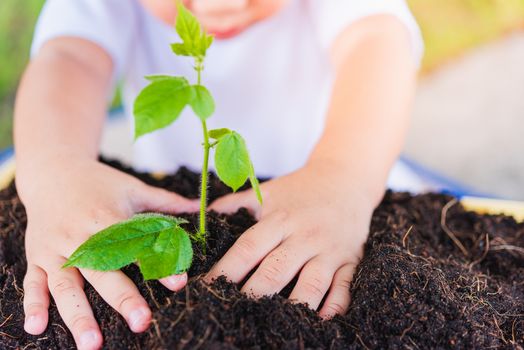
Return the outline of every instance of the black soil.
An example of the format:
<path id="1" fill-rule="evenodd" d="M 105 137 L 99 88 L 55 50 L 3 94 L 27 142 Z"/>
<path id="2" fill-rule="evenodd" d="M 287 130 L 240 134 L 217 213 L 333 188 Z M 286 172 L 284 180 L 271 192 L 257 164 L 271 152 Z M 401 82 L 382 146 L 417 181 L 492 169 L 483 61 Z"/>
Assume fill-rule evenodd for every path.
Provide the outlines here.
<path id="1" fill-rule="evenodd" d="M 244 209 L 231 216 L 211 214 L 209 218 L 210 241 L 207 257 L 197 253 L 190 275 L 191 279 L 186 289 L 176 294 L 168 291 L 157 282 L 143 282 L 136 268 L 131 267 L 124 270 L 137 284 L 154 311 L 154 322 L 146 333 L 136 335 L 129 331 L 124 320 L 105 303 L 90 286 L 86 285 L 86 292 L 102 329 L 107 349 L 268 349 L 346 349 L 359 348 L 422 349 L 431 348 L 482 349 L 493 348 L 524 349 L 524 224 L 518 224 L 511 218 L 500 216 L 482 216 L 465 211 L 449 197 L 435 194 L 416 196 L 388 192 L 373 218 L 365 254 L 351 287 L 352 305 L 347 315 L 325 322 L 305 306 L 293 305 L 280 295 L 255 301 L 240 293 L 238 287 L 221 279 L 211 285 L 204 284 L 197 277 L 219 259 L 243 231 L 255 223 Z M 0 193 L 0 349 L 74 349 L 73 338 L 61 320 L 53 303 L 50 308 L 50 321 L 46 332 L 39 336 L 30 336 L 23 332 L 22 282 L 26 266 L 23 242 L 27 216 L 13 185 Z M 159 180 L 145 174 L 135 174 L 144 181 L 192 197 L 197 195 L 199 181 L 197 175 L 184 168 L 175 175 Z M 212 198 L 228 192 L 213 176 L 211 183 Z M 191 216 L 192 225 L 196 225 L 196 218 Z"/>

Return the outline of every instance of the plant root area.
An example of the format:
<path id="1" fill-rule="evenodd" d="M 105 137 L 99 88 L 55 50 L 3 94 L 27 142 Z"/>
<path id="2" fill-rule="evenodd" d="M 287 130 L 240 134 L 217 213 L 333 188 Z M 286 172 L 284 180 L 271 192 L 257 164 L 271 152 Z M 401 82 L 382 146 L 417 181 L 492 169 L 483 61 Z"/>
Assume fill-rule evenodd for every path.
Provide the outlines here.
<path id="1" fill-rule="evenodd" d="M 450 197 L 436 194 L 414 195 L 388 192 L 374 214 L 364 256 L 350 286 L 352 303 L 348 314 L 324 321 L 304 305 L 294 305 L 285 298 L 285 294 L 254 300 L 239 292 L 239 287 L 221 278 L 209 286 L 197 278 L 218 260 L 244 231 L 256 222 L 247 211 L 241 210 L 229 216 L 210 213 L 208 227 L 210 235 L 206 257 L 202 255 L 196 246 L 194 262 L 187 287 L 178 293 L 171 293 L 156 281 L 144 282 L 135 266 L 124 268 L 125 273 L 133 279 L 153 310 L 153 322 L 147 331 L 141 334 L 132 333 L 122 318 L 106 304 L 91 286 L 86 283 L 85 290 L 103 332 L 105 349 L 407 349 L 447 348 L 458 349 L 524 349 L 524 224 L 517 224 L 512 218 L 501 216 L 482 216 L 466 211 Z M 0 192 L 0 349 L 75 349 L 73 338 L 60 318 L 55 304 L 51 302 L 48 328 L 42 335 L 32 336 L 24 333 L 23 294 L 22 282 L 26 268 L 24 245 L 24 233 L 27 220 L 25 210 L 17 195 L 15 186 Z M 147 183 L 172 190 L 193 198 L 198 195 L 199 176 L 182 167 L 175 175 L 158 180 L 146 174 L 139 174 L 114 162 L 112 165 L 134 174 Z M 228 192 L 213 175 L 210 182 L 211 200 Z M 197 216 L 186 216 L 191 222 L 187 228 L 193 230 L 197 223 Z"/>

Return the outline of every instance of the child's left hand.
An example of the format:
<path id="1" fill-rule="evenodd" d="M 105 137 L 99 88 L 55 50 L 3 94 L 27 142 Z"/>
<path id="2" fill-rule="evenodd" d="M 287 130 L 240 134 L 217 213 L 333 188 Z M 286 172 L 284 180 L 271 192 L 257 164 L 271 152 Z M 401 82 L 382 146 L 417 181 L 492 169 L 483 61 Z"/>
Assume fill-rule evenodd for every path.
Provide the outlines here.
<path id="1" fill-rule="evenodd" d="M 350 302 L 349 286 L 356 268 L 363 254 L 363 246 L 367 238 L 370 220 L 375 204 L 356 181 L 352 183 L 350 174 L 344 173 L 329 165 L 311 164 L 292 174 L 266 182 L 261 187 L 264 199 L 263 208 L 259 205 L 252 190 L 226 196 L 215 201 L 209 208 L 217 211 L 231 213 L 242 207 L 246 207 L 254 213 L 259 222 L 244 233 L 207 275 L 208 281 L 222 275 L 236 283 L 242 281 L 250 271 L 257 269 L 241 290 L 256 297 L 278 293 L 299 273 L 299 279 L 290 296 L 294 301 L 306 303 L 313 309 L 317 309 L 327 293 L 328 295 L 320 311 L 321 317 L 329 317 L 346 312 Z"/>
<path id="2" fill-rule="evenodd" d="M 278 293 L 298 274 L 299 279 L 289 298 L 306 303 L 316 310 L 327 295 L 319 314 L 324 317 L 346 312 L 350 302 L 349 285 L 363 252 L 373 211 L 383 194 L 389 171 L 400 153 L 409 118 L 409 107 L 414 94 L 416 71 L 410 36 L 404 25 L 394 16 L 380 14 L 355 22 L 339 35 L 331 49 L 331 58 L 336 76 L 322 136 L 313 150 L 306 166 L 291 174 L 265 183 L 261 187 L 265 202 L 261 209 L 252 191 L 229 195 L 214 202 L 210 208 L 222 212 L 233 212 L 241 206 L 253 211 L 259 222 L 244 233 L 208 274 L 209 280 L 223 274 L 234 282 L 241 282 L 252 270 L 257 269 L 243 287 L 243 291 L 257 296 Z"/>

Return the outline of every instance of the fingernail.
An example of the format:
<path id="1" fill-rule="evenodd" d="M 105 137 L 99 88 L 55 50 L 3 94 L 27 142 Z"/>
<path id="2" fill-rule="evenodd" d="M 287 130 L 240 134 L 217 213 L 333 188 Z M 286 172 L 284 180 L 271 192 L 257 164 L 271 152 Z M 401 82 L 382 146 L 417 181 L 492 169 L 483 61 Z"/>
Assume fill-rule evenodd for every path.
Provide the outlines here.
<path id="1" fill-rule="evenodd" d="M 39 317 L 35 315 L 31 315 L 31 316 L 26 317 L 24 325 L 25 330 L 29 332 L 36 332 L 39 325 Z"/>
<path id="2" fill-rule="evenodd" d="M 130 328 L 134 331 L 140 331 L 142 330 L 142 326 L 146 324 L 148 315 L 148 312 L 142 308 L 134 310 L 130 313 L 129 318 Z"/>
<path id="3" fill-rule="evenodd" d="M 83 349 L 90 349 L 94 347 L 98 344 L 98 335 L 96 331 L 92 330 L 83 333 L 80 338 L 80 347 Z"/>
<path id="4" fill-rule="evenodd" d="M 167 284 L 172 288 L 180 287 L 181 284 L 185 284 L 187 281 L 187 275 L 185 274 L 181 275 L 177 275 L 171 276 L 166 279 Z"/>

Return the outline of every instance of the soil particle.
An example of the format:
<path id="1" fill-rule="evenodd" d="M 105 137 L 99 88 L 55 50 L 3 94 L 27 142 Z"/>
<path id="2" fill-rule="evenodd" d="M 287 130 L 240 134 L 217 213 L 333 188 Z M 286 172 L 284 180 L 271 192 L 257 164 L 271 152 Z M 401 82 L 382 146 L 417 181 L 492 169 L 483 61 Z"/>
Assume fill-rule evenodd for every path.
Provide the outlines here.
<path id="1" fill-rule="evenodd" d="M 209 286 L 197 277 L 208 270 L 227 250 L 244 230 L 256 223 L 245 209 L 229 216 L 213 213 L 209 215 L 208 230 L 210 234 L 207 255 L 203 256 L 197 248 L 187 287 L 179 293 L 172 293 L 155 281 L 143 282 L 136 267 L 125 268 L 124 272 L 134 280 L 153 310 L 154 320 L 147 332 L 137 335 L 131 332 L 123 319 L 102 300 L 90 285 L 86 284 L 86 293 L 103 332 L 106 349 L 421 349 L 431 348 L 476 349 L 496 348 L 524 350 L 524 226 L 505 216 L 482 216 L 465 211 L 448 196 L 433 194 L 417 196 L 388 192 L 373 217 L 364 257 L 358 268 L 350 288 L 352 304 L 348 313 L 328 321 L 321 320 L 315 312 L 302 305 L 294 305 L 280 295 L 253 300 L 239 292 L 239 287 L 221 278 Z M 73 338 L 60 318 L 54 302 L 50 307 L 49 326 L 41 336 L 32 336 L 23 332 L 22 283 L 26 267 L 23 239 L 27 218 L 15 188 L 13 184 L 0 195 L 0 349 L 75 349 Z M 138 174 L 124 168 L 146 182 L 194 198 L 198 195 L 199 177 L 183 167 L 174 175 L 158 180 L 148 174 Z M 213 175 L 210 182 L 210 200 L 229 192 Z M 190 221 L 188 228 L 196 227 L 196 216 L 186 216 Z M 113 166 L 123 169 L 118 163 L 110 162 Z"/>

